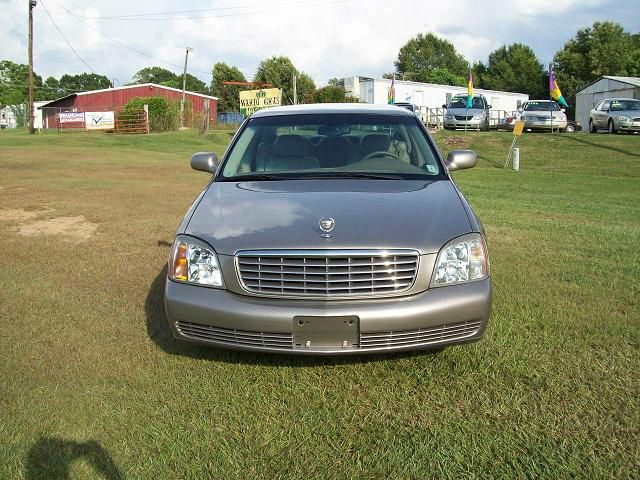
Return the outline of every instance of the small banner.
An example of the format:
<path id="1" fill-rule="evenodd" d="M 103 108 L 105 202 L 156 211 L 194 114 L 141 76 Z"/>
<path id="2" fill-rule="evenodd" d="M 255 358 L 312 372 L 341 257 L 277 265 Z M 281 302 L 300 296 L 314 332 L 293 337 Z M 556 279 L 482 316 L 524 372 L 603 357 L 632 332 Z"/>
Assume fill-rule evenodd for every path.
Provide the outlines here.
<path id="1" fill-rule="evenodd" d="M 269 89 L 241 91 L 239 95 L 240 103 L 240 111 L 243 115 L 248 116 L 254 113 L 255 111 L 270 107 L 279 106 L 281 105 L 282 95 L 282 90 L 277 88 L 272 88 Z"/>
<path id="2" fill-rule="evenodd" d="M 58 115 L 58 123 L 62 124 L 65 123 L 80 123 L 84 124 L 85 120 L 84 112 L 60 112 Z"/>
<path id="3" fill-rule="evenodd" d="M 105 112 L 85 112 L 85 125 L 87 130 L 92 130 L 113 129 L 115 124 L 114 119 L 114 111 L 107 111 Z"/>

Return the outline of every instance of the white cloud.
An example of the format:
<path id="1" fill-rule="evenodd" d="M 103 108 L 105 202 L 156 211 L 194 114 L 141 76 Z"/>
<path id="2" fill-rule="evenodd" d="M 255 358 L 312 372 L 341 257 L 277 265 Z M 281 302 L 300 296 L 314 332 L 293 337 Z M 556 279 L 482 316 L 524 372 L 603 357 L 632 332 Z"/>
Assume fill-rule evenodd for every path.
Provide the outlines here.
<path id="1" fill-rule="evenodd" d="M 42 0 L 35 10 L 35 69 L 43 76 L 86 71 L 85 67 L 62 40 L 43 10 L 43 2 L 73 46 L 95 70 L 123 83 L 128 82 L 136 71 L 144 66 L 158 65 L 180 72 L 186 45 L 195 48 L 190 60 L 190 71 L 208 83 L 211 66 L 219 60 L 236 65 L 251 79 L 261 59 L 276 55 L 288 55 L 298 68 L 308 73 L 321 85 L 330 78 L 358 74 L 377 76 L 392 70 L 399 48 L 413 35 L 431 30 L 452 41 L 458 50 L 471 61 L 484 60 L 491 51 L 505 43 L 522 42 L 530 45 L 543 63 L 551 60 L 554 53 L 579 29 L 599 20 L 611 19 L 620 22 L 629 30 L 637 31 L 640 15 L 635 0 L 501 0 L 486 2 L 471 0 L 430 1 L 420 0 L 389 1 L 384 0 L 273 0 L 270 4 L 246 0 L 238 7 L 238 2 L 205 0 L 180 3 L 170 0 L 135 2 L 119 0 L 98 0 L 89 5 L 83 0 Z M 1 57 L 26 64 L 26 2 L 0 0 L 4 28 L 0 30 Z M 182 15 L 210 17 L 197 19 L 149 20 L 106 20 L 84 19 L 94 28 L 132 47 L 176 66 L 166 65 L 122 48 L 72 17 L 61 8 L 61 4 L 76 15 L 86 17 L 218 8 L 227 9 Z"/>

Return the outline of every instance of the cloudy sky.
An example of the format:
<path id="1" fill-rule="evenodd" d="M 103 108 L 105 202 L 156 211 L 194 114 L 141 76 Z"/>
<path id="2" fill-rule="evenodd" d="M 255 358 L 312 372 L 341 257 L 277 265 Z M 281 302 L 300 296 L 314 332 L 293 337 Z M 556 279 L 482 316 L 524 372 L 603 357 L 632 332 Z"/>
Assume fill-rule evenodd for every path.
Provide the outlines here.
<path id="1" fill-rule="evenodd" d="M 135 72 L 144 66 L 157 65 L 179 72 L 184 58 L 184 46 L 195 48 L 190 58 L 190 72 L 209 83 L 211 66 L 219 60 L 238 66 L 248 78 L 252 77 L 260 60 L 275 55 L 287 55 L 297 67 L 311 75 L 320 86 L 330 78 L 354 75 L 378 76 L 391 70 L 399 49 L 408 39 L 420 32 L 431 31 L 450 40 L 469 61 L 485 60 L 492 50 L 504 44 L 520 42 L 530 45 L 543 63 L 549 62 L 556 51 L 579 29 L 599 20 L 611 20 L 621 23 L 628 32 L 640 32 L 640 0 L 307 0 L 273 0 L 269 2 L 254 0 L 193 0 L 186 2 L 171 0 L 140 1 L 122 0 L 39 0 L 34 13 L 34 63 L 36 72 L 44 77 L 90 71 L 62 38 L 53 22 L 93 71 L 117 79 L 116 84 L 128 83 Z M 27 64 L 27 2 L 20 0 L 0 0 L 0 58 Z"/>

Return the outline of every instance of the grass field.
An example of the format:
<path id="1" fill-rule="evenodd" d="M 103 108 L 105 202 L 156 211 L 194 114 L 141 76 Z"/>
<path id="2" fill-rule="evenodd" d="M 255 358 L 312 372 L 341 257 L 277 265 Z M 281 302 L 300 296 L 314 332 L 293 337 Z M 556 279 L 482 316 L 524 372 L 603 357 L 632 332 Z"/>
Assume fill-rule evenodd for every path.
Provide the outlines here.
<path id="1" fill-rule="evenodd" d="M 109 479 L 354 478 L 638 478 L 640 458 L 640 136 L 524 134 L 521 141 L 521 172 L 501 169 L 512 137 L 508 133 L 455 134 L 481 157 L 478 169 L 456 173 L 457 181 L 487 228 L 493 268 L 494 309 L 486 337 L 477 344 L 449 348 L 438 354 L 424 353 L 342 359 L 323 359 L 247 354 L 188 345 L 173 340 L 163 315 L 161 299 L 164 266 L 174 231 L 188 206 L 207 181 L 207 175 L 189 170 L 189 154 L 211 148 L 221 155 L 230 136 L 222 130 L 206 138 L 189 132 L 136 137 L 78 134 L 28 136 L 21 132 L 1 131 L 0 142 L 0 479 L 105 478 Z M 452 134 L 435 135 L 443 151 L 453 148 Z"/>

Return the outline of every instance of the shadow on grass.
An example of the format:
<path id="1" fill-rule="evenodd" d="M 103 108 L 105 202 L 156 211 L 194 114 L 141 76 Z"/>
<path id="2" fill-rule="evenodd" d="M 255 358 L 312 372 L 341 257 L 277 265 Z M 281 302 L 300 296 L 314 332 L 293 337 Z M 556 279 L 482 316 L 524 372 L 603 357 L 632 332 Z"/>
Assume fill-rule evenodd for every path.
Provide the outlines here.
<path id="1" fill-rule="evenodd" d="M 600 144 L 589 141 L 583 138 L 585 135 L 572 135 L 563 135 L 562 138 L 586 145 L 591 146 L 598 148 L 616 152 L 635 157 L 640 157 L 640 154 L 627 150 L 615 147 Z"/>
<path id="2" fill-rule="evenodd" d="M 152 282 L 145 302 L 146 322 L 147 333 L 150 339 L 166 353 L 200 359 L 250 365 L 262 365 L 292 367 L 301 367 L 321 365 L 332 365 L 366 363 L 384 360 L 428 355 L 432 355 L 440 350 L 422 350 L 411 352 L 394 352 L 386 354 L 379 354 L 339 356 L 334 357 L 263 353 L 229 350 L 185 341 L 175 338 L 168 322 L 165 311 L 163 294 L 167 270 L 166 264 Z"/>
<path id="3" fill-rule="evenodd" d="M 45 437 L 38 440 L 30 450 L 27 457 L 25 478 L 29 480 L 63 480 L 71 478 L 70 473 L 73 462 L 83 459 L 102 478 L 110 480 L 121 480 L 125 478 L 107 451 L 95 440 L 84 442 L 69 441 L 58 437 Z"/>

